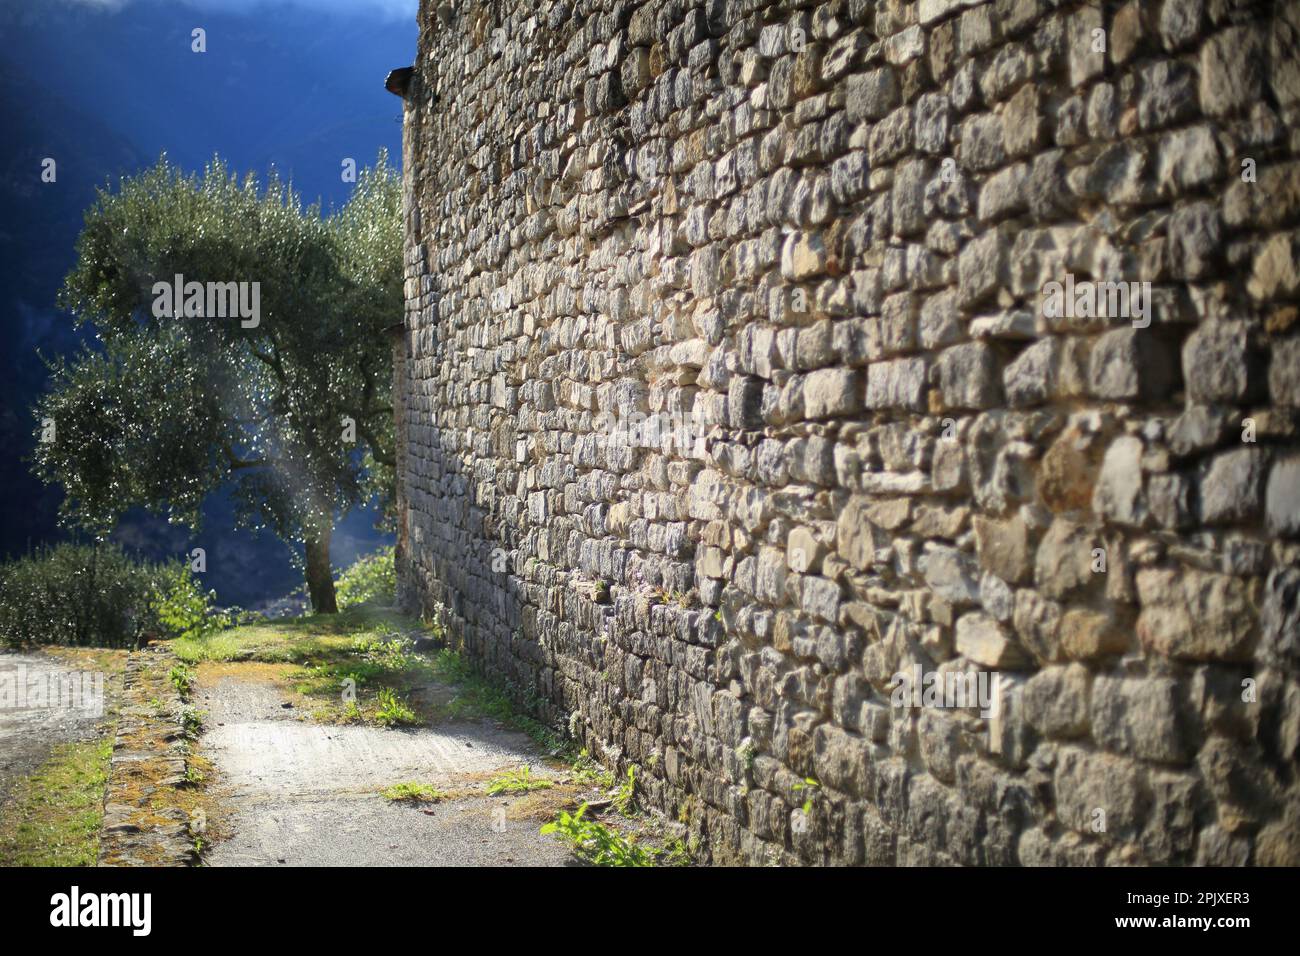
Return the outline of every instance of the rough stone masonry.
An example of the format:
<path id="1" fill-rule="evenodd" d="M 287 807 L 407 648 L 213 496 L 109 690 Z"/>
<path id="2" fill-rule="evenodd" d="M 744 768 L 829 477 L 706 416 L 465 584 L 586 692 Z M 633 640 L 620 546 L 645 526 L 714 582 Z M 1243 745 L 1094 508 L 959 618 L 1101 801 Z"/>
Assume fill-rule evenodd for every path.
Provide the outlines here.
<path id="1" fill-rule="evenodd" d="M 1084 3 L 1032 0 L 761 2 L 749 0 L 422 2 L 418 58 L 405 89 L 407 307 L 397 361 L 401 602 L 441 619 L 471 657 L 620 774 L 635 764 L 643 801 L 684 822 L 714 862 L 872 864 L 1300 864 L 1300 4 L 1215 0 Z M 951 690 L 995 686 L 991 713 Z"/>

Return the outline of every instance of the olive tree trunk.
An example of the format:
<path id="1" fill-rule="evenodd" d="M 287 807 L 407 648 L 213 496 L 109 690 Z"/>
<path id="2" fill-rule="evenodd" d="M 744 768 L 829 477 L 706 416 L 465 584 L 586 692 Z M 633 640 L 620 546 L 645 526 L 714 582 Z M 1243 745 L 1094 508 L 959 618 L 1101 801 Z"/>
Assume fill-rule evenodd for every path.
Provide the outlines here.
<path id="1" fill-rule="evenodd" d="M 328 527 L 308 535 L 305 540 L 306 578 L 312 608 L 315 613 L 325 613 L 332 614 L 338 612 L 330 555 L 332 529 Z"/>

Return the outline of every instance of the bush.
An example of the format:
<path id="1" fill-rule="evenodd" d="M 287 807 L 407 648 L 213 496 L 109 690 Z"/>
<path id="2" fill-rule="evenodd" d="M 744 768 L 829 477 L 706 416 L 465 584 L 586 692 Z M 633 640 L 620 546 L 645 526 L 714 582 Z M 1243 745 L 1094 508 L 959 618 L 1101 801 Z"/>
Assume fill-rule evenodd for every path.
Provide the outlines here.
<path id="1" fill-rule="evenodd" d="M 396 598 L 396 580 L 394 548 L 390 546 L 382 548 L 370 555 L 362 557 L 341 574 L 336 584 L 336 597 L 340 609 L 368 602 L 384 605 L 392 605 Z"/>
<path id="2" fill-rule="evenodd" d="M 148 638 L 200 633 L 223 625 L 224 616 L 212 613 L 213 594 L 200 592 L 184 561 L 159 565 L 134 560 L 117 546 L 61 544 L 0 566 L 0 643 L 15 647 L 27 644 L 122 647 L 135 646 Z"/>
<path id="3" fill-rule="evenodd" d="M 200 637 L 235 623 L 230 614 L 215 610 L 215 591 L 201 591 L 186 562 L 181 561 L 158 568 L 154 599 L 154 608 L 158 623 L 165 637 Z"/>

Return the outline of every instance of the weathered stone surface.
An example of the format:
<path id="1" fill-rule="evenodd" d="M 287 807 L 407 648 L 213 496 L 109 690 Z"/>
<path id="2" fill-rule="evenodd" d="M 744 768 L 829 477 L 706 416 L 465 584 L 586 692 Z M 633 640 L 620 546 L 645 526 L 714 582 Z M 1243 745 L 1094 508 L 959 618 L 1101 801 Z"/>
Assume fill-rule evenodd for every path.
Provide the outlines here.
<path id="1" fill-rule="evenodd" d="M 1254 518 L 1259 512 L 1265 462 L 1264 454 L 1257 448 L 1246 447 L 1217 455 L 1209 463 L 1200 481 L 1199 494 L 1202 521 L 1206 524 L 1242 522 Z"/>
<path id="2" fill-rule="evenodd" d="M 974 603 L 978 598 L 977 576 L 974 569 L 974 563 L 968 554 L 951 547 L 934 546 L 927 552 L 925 564 L 925 580 L 934 594 L 950 604 L 961 605 Z"/>
<path id="3" fill-rule="evenodd" d="M 1001 400 L 1000 375 L 996 356 L 992 348 L 980 342 L 950 347 L 940 354 L 938 368 L 940 387 L 945 407 L 979 409 L 992 407 Z"/>
<path id="4" fill-rule="evenodd" d="M 1269 574 L 1265 584 L 1261 621 L 1262 639 L 1267 657 L 1287 662 L 1291 667 L 1300 662 L 1300 568 L 1291 567 L 1286 569 L 1276 568 Z M 1286 752 L 1294 753 L 1294 747 Z"/>
<path id="5" fill-rule="evenodd" d="M 847 505 L 840 513 L 837 525 L 837 553 L 852 566 L 859 569 L 865 569 L 871 566 L 875 557 L 875 540 L 874 529 L 868 518 L 868 502 L 864 499 L 855 497 L 849 501 Z"/>
<path id="6" fill-rule="evenodd" d="M 1263 31 L 1254 25 L 1225 29 L 1206 41 L 1200 52 L 1198 75 L 1201 108 L 1210 115 L 1223 115 L 1242 109 L 1257 101 L 1262 89 L 1265 65 Z"/>
<path id="7" fill-rule="evenodd" d="M 1047 338 L 1028 347 L 1012 362 L 1008 364 L 1003 374 L 1004 388 L 1008 403 L 1015 408 L 1042 404 L 1057 396 L 1057 372 L 1060 360 L 1060 346 L 1055 338 Z"/>
<path id="8" fill-rule="evenodd" d="M 1096 590 L 1102 579 L 1095 569 L 1098 557 L 1094 552 L 1101 549 L 1092 529 L 1070 520 L 1057 517 L 1050 526 L 1038 547 L 1035 560 L 1035 582 L 1039 591 L 1050 599 L 1059 600 L 1076 597 L 1090 589 Z"/>
<path id="9" fill-rule="evenodd" d="M 1244 322 L 1210 324 L 1194 332 L 1187 340 L 1182 351 L 1183 377 L 1187 384 L 1189 396 L 1194 400 L 1209 402 L 1234 402 L 1248 398 L 1255 383 L 1252 375 L 1253 365 L 1248 342 L 1248 330 Z"/>
<path id="10" fill-rule="evenodd" d="M 1262 302 L 1294 298 L 1300 289 L 1300 238 L 1286 233 L 1279 233 L 1264 243 L 1255 256 L 1250 276 L 1247 282 L 1247 290 L 1254 299 Z"/>
<path id="11" fill-rule="evenodd" d="M 1028 657 L 1018 645 L 1009 631 L 988 615 L 981 612 L 971 612 L 958 619 L 956 627 L 956 651 L 977 664 L 992 668 L 1015 668 L 1027 663 Z"/>
<path id="12" fill-rule="evenodd" d="M 1076 431 L 1067 430 L 1050 445 L 1040 464 L 1037 479 L 1038 492 L 1045 504 L 1054 511 L 1073 511 L 1090 507 L 1099 466 L 1088 452 L 1084 436 Z"/>
<path id="13" fill-rule="evenodd" d="M 1141 468 L 1143 446 L 1141 440 L 1131 435 L 1118 438 L 1107 448 L 1092 501 L 1094 510 L 1114 522 L 1129 525 L 1141 525 L 1146 515 Z"/>
<path id="14" fill-rule="evenodd" d="M 1195 114 L 1197 102 L 1194 68 L 1180 61 L 1161 61 L 1143 70 L 1139 81 L 1138 124 L 1142 130 L 1151 130 L 1171 126 Z"/>
<path id="15" fill-rule="evenodd" d="M 1054 778 L 1054 789 L 1058 796 L 1057 816 L 1063 824 L 1081 833 L 1093 834 L 1108 842 L 1129 840 L 1137 835 L 1145 819 L 1149 804 L 1144 785 L 1145 772 L 1139 763 L 1126 758 L 1084 751 L 1071 747 L 1062 749 L 1058 756 Z"/>
<path id="16" fill-rule="evenodd" d="M 1168 438 L 1171 451 L 1177 456 L 1185 456 L 1204 451 L 1217 446 L 1231 426 L 1231 419 L 1226 411 L 1203 405 L 1193 405 L 1185 410 L 1172 424 Z"/>
<path id="17" fill-rule="evenodd" d="M 1189 741 L 1184 733 L 1176 682 L 1166 678 L 1117 678 L 1102 675 L 1093 682 L 1091 699 L 1092 733 L 1097 743 L 1107 750 L 1157 762 L 1178 763 L 1186 761 L 1190 757 Z"/>
<path id="18" fill-rule="evenodd" d="M 439 619 L 473 661 L 620 776 L 636 765 L 640 798 L 673 816 L 690 806 L 690 834 L 716 861 L 753 863 L 1178 864 L 1292 859 L 1286 813 L 1299 741 L 1300 460 L 1294 447 L 1300 398 L 1300 9 L 1294 4 L 968 2 L 747 4 L 687 3 L 498 4 L 458 11 L 444 24 L 427 0 L 405 110 L 405 333 L 396 351 L 399 602 Z M 896 711 L 882 691 L 911 664 L 998 673 L 1010 688 L 996 717 Z M 1137 282 L 1148 309 L 1100 313 L 1087 295 L 1056 315 L 1043 309 L 1051 282 L 1119 298 L 1119 282 Z M 819 779 L 812 821 L 795 782 Z M 1238 708 L 1243 675 L 1257 681 L 1258 702 Z"/>
<path id="19" fill-rule="evenodd" d="M 1277 460 L 1270 469 L 1265 497 L 1267 528 L 1272 535 L 1293 537 L 1300 536 L 1300 455 L 1290 455 Z"/>
<path id="20" fill-rule="evenodd" d="M 895 72 L 891 67 L 883 66 L 867 73 L 853 75 L 848 80 L 846 89 L 845 106 L 848 118 L 853 121 L 876 120 L 885 116 L 899 104 L 900 95 Z"/>
<path id="21" fill-rule="evenodd" d="M 1233 577 L 1188 569 L 1181 571 L 1153 568 L 1137 571 L 1136 583 L 1141 609 L 1137 624 L 1137 635 L 1144 645 L 1165 656 L 1182 659 L 1239 660 L 1248 651 L 1255 623 L 1247 592 L 1241 580 Z"/>
<path id="22" fill-rule="evenodd" d="M 958 266 L 960 300 L 962 305 L 969 306 L 981 301 L 993 292 L 1003 280 L 1003 271 L 1005 267 L 1005 249 L 1001 236 L 995 232 L 988 232 L 967 244 L 960 254 Z"/>
<path id="23" fill-rule="evenodd" d="M 1276 404 L 1293 408 L 1300 408 L 1300 336 L 1274 342 L 1272 346 L 1272 356 L 1269 367 L 1269 393 L 1272 400 Z"/>
<path id="24" fill-rule="evenodd" d="M 863 408 L 863 389 L 859 372 L 851 369 L 824 369 L 809 374 L 804 385 L 804 412 L 808 418 L 813 419 L 854 414 Z"/>
<path id="25" fill-rule="evenodd" d="M 869 367 L 865 399 L 866 407 L 873 409 L 885 409 L 894 408 L 920 410 L 924 407 L 927 365 L 921 357 L 874 363 Z"/>
<path id="26" fill-rule="evenodd" d="M 1066 657 L 1083 661 L 1096 661 L 1109 656 L 1122 653 L 1129 649 L 1130 638 L 1109 613 L 1073 607 L 1061 616 L 1058 631 L 1060 646 Z"/>
<path id="27" fill-rule="evenodd" d="M 1087 734 L 1089 726 L 1089 698 L 1090 676 L 1086 668 L 1078 664 L 1045 668 L 1025 683 L 1023 694 L 1026 718 L 1039 733 L 1052 738 L 1075 738 Z"/>
<path id="28" fill-rule="evenodd" d="M 1160 342 L 1146 330 L 1129 327 L 1114 330 L 1099 337 L 1091 351 L 1089 365 L 1089 388 L 1093 394 L 1102 399 L 1135 399 L 1142 396 L 1154 397 L 1168 394 L 1175 379 L 1171 358 L 1161 346 Z"/>
<path id="29" fill-rule="evenodd" d="M 1020 514 L 1004 520 L 979 515 L 974 518 L 974 529 L 980 566 L 1012 585 L 1025 583 L 1031 569 L 1032 550 L 1029 543 L 1027 526 Z"/>

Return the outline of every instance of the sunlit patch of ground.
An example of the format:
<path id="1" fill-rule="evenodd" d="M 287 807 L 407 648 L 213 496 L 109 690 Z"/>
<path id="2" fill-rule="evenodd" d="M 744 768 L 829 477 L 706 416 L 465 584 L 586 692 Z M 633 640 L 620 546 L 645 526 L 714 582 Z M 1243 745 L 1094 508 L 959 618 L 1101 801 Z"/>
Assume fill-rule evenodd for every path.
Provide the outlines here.
<path id="1" fill-rule="evenodd" d="M 46 763 L 35 773 L 16 782 L 0 819 L 0 866 L 93 866 L 96 860 L 103 817 L 103 795 L 112 748 L 112 735 L 96 740 L 55 745 Z"/>
<path id="2" fill-rule="evenodd" d="M 539 832 L 541 825 L 588 803 L 587 817 L 611 835 L 624 834 L 665 862 L 672 852 L 661 826 L 620 798 L 629 785 L 567 747 L 561 733 L 532 719 L 515 703 L 520 697 L 479 673 L 462 654 L 442 647 L 437 634 L 389 610 L 363 607 L 332 615 L 246 625 L 202 640 L 174 644 L 179 655 L 196 663 L 196 703 L 211 712 L 199 745 L 223 775 L 215 810 L 231 838 L 215 845 L 208 859 L 215 865 L 309 865 L 558 862 L 572 859 L 562 841 Z"/>

